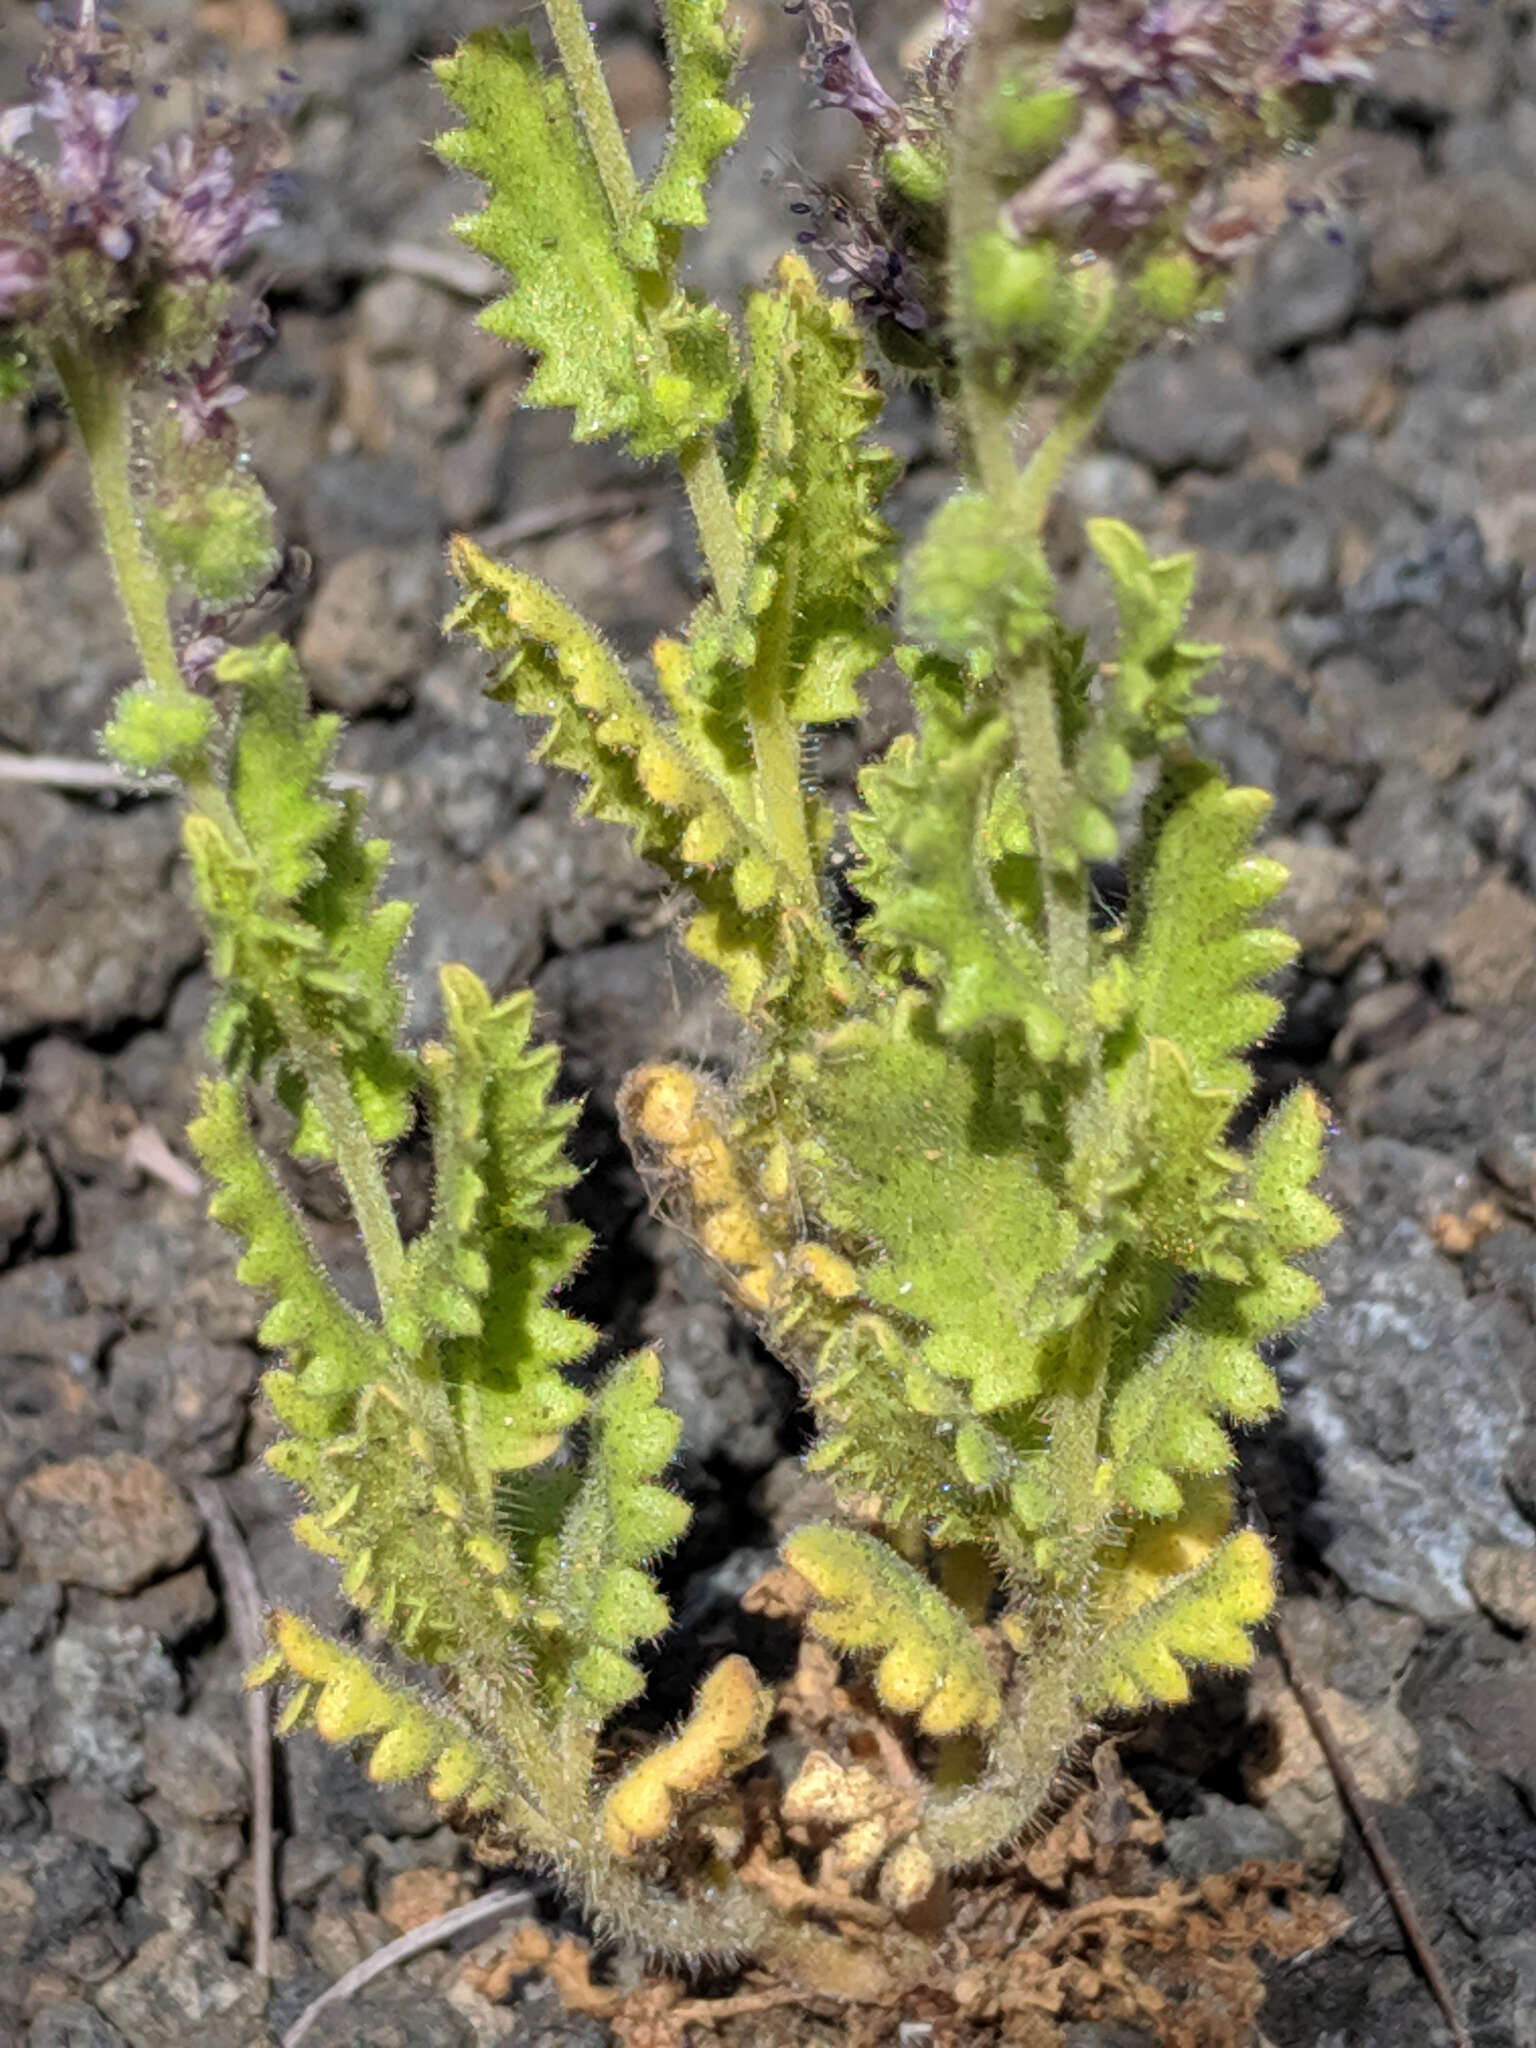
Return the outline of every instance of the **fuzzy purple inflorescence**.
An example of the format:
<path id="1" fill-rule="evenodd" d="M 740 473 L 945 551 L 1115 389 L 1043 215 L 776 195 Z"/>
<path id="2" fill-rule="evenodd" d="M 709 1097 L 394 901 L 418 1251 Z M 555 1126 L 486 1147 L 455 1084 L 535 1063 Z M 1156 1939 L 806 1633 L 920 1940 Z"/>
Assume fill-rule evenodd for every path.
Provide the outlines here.
<path id="1" fill-rule="evenodd" d="M 1227 267 L 1275 224 L 1227 189 L 1232 175 L 1273 145 L 1274 118 L 1319 89 L 1347 87 L 1368 79 L 1372 60 L 1398 22 L 1441 27 L 1447 11 L 1430 0 L 1079 0 L 1020 48 L 1033 92 L 1066 86 L 1078 100 L 1077 124 L 1057 155 L 1003 204 L 1003 218 L 1020 240 L 1047 234 L 1077 250 L 1108 256 L 1150 235 L 1176 233 L 1210 270 Z M 809 62 L 824 104 L 845 107 L 868 128 L 878 150 L 899 141 L 941 139 L 975 45 L 974 0 L 946 0 L 943 27 L 922 68 L 916 106 L 901 106 L 881 86 L 853 36 L 822 0 L 801 0 L 810 26 Z M 867 275 L 874 259 L 865 249 L 859 269 Z"/>
<path id="2" fill-rule="evenodd" d="M 87 0 L 75 17 L 56 25 L 32 77 L 33 99 L 0 115 L 0 324 L 65 341 L 77 329 L 119 330 L 162 291 L 196 296 L 229 270 L 255 237 L 278 220 L 270 195 L 280 152 L 280 131 L 268 118 L 210 108 L 196 126 L 159 143 L 146 159 L 130 150 L 130 133 L 140 104 L 132 43 Z M 242 341 L 240 322 L 219 321 L 211 351 L 203 362 L 181 366 L 182 416 L 201 432 L 217 432 L 238 391 L 229 373 Z"/>

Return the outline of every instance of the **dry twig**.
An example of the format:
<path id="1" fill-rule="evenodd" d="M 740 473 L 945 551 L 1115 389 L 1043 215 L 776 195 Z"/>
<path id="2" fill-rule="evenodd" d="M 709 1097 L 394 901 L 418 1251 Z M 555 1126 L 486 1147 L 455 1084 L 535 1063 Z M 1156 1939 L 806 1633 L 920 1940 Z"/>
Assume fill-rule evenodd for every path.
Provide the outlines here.
<path id="1" fill-rule="evenodd" d="M 176 785 L 168 778 L 143 778 L 107 762 L 48 755 L 32 756 L 0 751 L 0 783 L 25 784 L 85 791 L 100 791 L 142 796 L 172 792 Z"/>
<path id="2" fill-rule="evenodd" d="M 281 2048 L 298 2048 L 324 2009 L 350 1997 L 383 1972 L 439 1945 L 468 1928 L 529 1902 L 529 1891 L 504 1889 L 487 1893 L 416 1928 L 374 1952 L 349 1971 L 310 2004 L 283 2036 Z"/>
<path id="3" fill-rule="evenodd" d="M 253 1965 L 258 1975 L 269 1978 L 275 1923 L 272 1736 L 266 1692 L 252 1691 L 246 1694 L 245 1707 L 251 1758 L 253 1902 Z M 231 1628 L 242 1660 L 249 1665 L 259 1660 L 265 1651 L 262 1623 L 262 1598 L 248 1548 L 220 1489 L 206 1478 L 192 1482 L 192 1492 L 207 1529 L 209 1545 L 222 1582 Z"/>
<path id="4" fill-rule="evenodd" d="M 553 537 L 560 533 L 605 520 L 620 518 L 643 510 L 666 494 L 665 484 L 642 482 L 588 491 L 518 512 L 475 535 L 478 544 L 490 553 L 530 541 Z"/>
<path id="5" fill-rule="evenodd" d="M 1299 1672 L 1285 1626 L 1277 1614 L 1272 1623 L 1275 1642 L 1288 1680 L 1353 1819 L 1423 1977 L 1451 2030 L 1454 2048 L 1471 2048 L 1470 2038 L 1460 2018 L 1448 1980 L 1421 1921 L 1403 1873 L 1384 1836 L 1334 1730 L 1317 1689 Z"/>

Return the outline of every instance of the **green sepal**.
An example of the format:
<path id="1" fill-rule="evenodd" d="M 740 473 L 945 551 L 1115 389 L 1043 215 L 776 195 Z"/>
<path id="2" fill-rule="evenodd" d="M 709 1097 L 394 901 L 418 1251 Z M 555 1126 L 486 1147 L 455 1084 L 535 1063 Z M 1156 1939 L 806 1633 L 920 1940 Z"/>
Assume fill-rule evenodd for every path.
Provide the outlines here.
<path id="1" fill-rule="evenodd" d="M 145 682 L 118 695 L 112 716 L 102 733 L 102 743 L 109 753 L 132 772 L 143 774 L 184 773 L 204 757 L 216 729 L 216 716 L 213 705 L 186 688 L 166 689 Z"/>

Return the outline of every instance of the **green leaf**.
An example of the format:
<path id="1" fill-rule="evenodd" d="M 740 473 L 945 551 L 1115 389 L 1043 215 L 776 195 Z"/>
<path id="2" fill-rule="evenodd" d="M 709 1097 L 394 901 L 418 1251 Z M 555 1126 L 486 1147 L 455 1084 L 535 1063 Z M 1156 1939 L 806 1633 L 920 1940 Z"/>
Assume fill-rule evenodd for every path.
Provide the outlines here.
<path id="1" fill-rule="evenodd" d="M 1149 855 L 1143 855 L 1130 915 L 1135 1012 L 1145 1035 L 1173 1040 L 1199 1087 L 1229 1090 L 1236 1104 L 1251 1085 L 1244 1060 L 1232 1056 L 1262 1041 L 1280 1015 L 1280 1004 L 1258 985 L 1295 956 L 1296 943 L 1281 931 L 1254 926 L 1254 915 L 1279 892 L 1287 878 L 1281 864 L 1253 852 L 1252 841 L 1271 800 L 1259 790 L 1230 788 L 1214 768 L 1184 761 L 1170 768 L 1148 811 Z"/>
<path id="2" fill-rule="evenodd" d="M 548 1206 L 576 1177 L 563 1152 L 576 1108 L 549 1100 L 558 1060 L 553 1048 L 529 1049 L 533 999 L 525 991 L 494 1005 L 482 984 L 463 967 L 449 967 L 441 975 L 449 1045 L 428 1049 L 427 1064 L 434 1100 L 435 1203 L 431 1222 L 409 1250 L 409 1308 L 421 1329 L 444 1333 L 440 1368 L 459 1423 L 465 1458 L 483 1497 L 490 1498 L 493 1474 L 525 1469 L 553 1455 L 586 1408 L 586 1398 L 560 1371 L 591 1351 L 596 1333 L 554 1306 L 549 1299 L 578 1269 L 589 1239 L 582 1227 L 551 1220 Z"/>
<path id="3" fill-rule="evenodd" d="M 858 681 L 889 651 L 890 635 L 884 616 L 894 585 L 894 536 L 875 510 L 892 474 L 891 458 L 865 439 L 879 408 L 847 306 L 825 299 L 802 260 L 783 257 L 770 292 L 753 294 L 746 311 L 751 350 L 748 378 L 733 420 L 732 508 L 745 545 L 747 573 L 731 604 L 706 599 L 694 616 L 686 645 L 664 641 L 657 649 L 658 680 L 689 751 L 726 793 L 738 815 L 752 822 L 772 857 L 793 860 L 795 850 L 774 843 L 779 818 L 762 735 L 783 734 L 810 845 L 821 852 L 832 832 L 828 806 L 800 785 L 798 753 L 804 728 L 858 715 Z"/>
<path id="4" fill-rule="evenodd" d="M 747 109 L 725 98 L 738 58 L 739 33 L 726 22 L 726 0 L 662 0 L 661 10 L 666 39 L 672 98 L 671 130 L 662 162 L 644 198 L 644 216 L 659 228 L 684 229 L 702 227 L 707 220 L 706 187 L 717 161 L 737 140 L 745 124 Z"/>
<path id="5" fill-rule="evenodd" d="M 973 671 L 989 672 L 1003 659 L 1017 659 L 1033 641 L 1056 630 L 1052 609 L 1056 586 L 1035 534 L 1017 531 L 1008 511 L 977 490 L 954 492 L 933 515 L 907 560 L 903 610 L 910 637 Z"/>
<path id="6" fill-rule="evenodd" d="M 545 76 L 526 31 L 485 30 L 472 36 L 435 69 L 445 92 L 465 116 L 465 125 L 438 141 L 443 158 L 476 175 L 489 189 L 484 210 L 457 223 L 459 236 L 511 274 L 513 288 L 481 317 L 489 332 L 535 352 L 540 362 L 523 396 L 528 404 L 572 408 L 578 441 L 624 432 L 638 457 L 672 452 L 725 418 L 737 383 L 730 325 L 719 310 L 672 292 L 656 311 L 645 280 L 661 260 L 650 228 L 626 235 L 615 221 L 563 79 Z M 700 100 L 687 148 L 670 183 L 676 199 L 702 164 L 707 121 Z"/>
<path id="7" fill-rule="evenodd" d="M 209 1213 L 244 1240 L 246 1248 L 237 1270 L 240 1280 L 273 1298 L 258 1333 L 261 1344 L 283 1354 L 289 1371 L 269 1383 L 289 1428 L 323 1442 L 345 1426 L 358 1393 L 390 1376 L 389 1350 L 381 1334 L 341 1300 L 319 1260 L 309 1235 L 250 1131 L 239 1089 L 227 1080 L 203 1080 L 199 1115 L 189 1127 L 188 1136 L 217 1189 Z"/>
<path id="8" fill-rule="evenodd" d="M 1106 1631 L 1097 1648 L 1093 1672 L 1083 1688 L 1084 1707 L 1090 1713 L 1111 1708 L 1132 1709 L 1155 1703 L 1178 1703 L 1190 1697 L 1186 1664 L 1245 1669 L 1254 1659 L 1250 1630 L 1265 1618 L 1274 1603 L 1274 1567 L 1268 1549 L 1256 1532 L 1242 1531 L 1226 1539 L 1189 1568 L 1176 1572 Z"/>
<path id="9" fill-rule="evenodd" d="M 290 1037 L 295 1018 L 336 1048 L 370 1137 L 383 1144 L 400 1136 L 412 1121 L 416 1065 L 398 1042 L 403 997 L 393 963 L 410 921 L 410 905 L 376 900 L 389 853 L 388 842 L 361 838 L 362 804 L 356 792 L 334 795 L 325 781 L 337 728 L 335 719 L 309 716 L 303 682 L 291 650 L 278 640 L 228 652 L 218 665 L 218 680 L 240 692 L 228 776 L 232 825 L 207 812 L 189 816 L 183 833 L 212 943 L 213 966 L 224 991 L 209 1028 L 210 1049 L 231 1074 L 256 1078 L 273 1068 L 279 1095 L 298 1118 L 295 1155 L 330 1157 L 330 1137 L 307 1092 Z"/>
<path id="10" fill-rule="evenodd" d="M 681 1424 L 660 1402 L 661 1372 L 654 1354 L 639 1354 L 616 1366 L 593 1397 L 586 1465 L 558 1538 L 549 1546 L 538 1589 L 558 1615 L 574 1655 L 570 1660 L 557 1659 L 545 1678 L 553 1703 L 592 1726 L 642 1690 L 643 1677 L 626 1652 L 665 1629 L 669 1612 L 645 1567 L 680 1538 L 691 1516 L 685 1502 L 656 1481 L 673 1456 Z"/>
<path id="11" fill-rule="evenodd" d="M 450 630 L 468 631 L 493 653 L 510 655 L 490 693 L 549 723 L 538 754 L 583 778 L 582 810 L 629 829 L 637 849 L 689 889 L 701 907 L 688 932 L 689 947 L 725 974 L 737 1006 L 746 1010 L 780 959 L 780 906 L 793 887 L 691 744 L 644 701 L 599 635 L 536 580 L 490 559 L 464 539 L 454 543 L 452 567 L 469 594 L 449 622 Z M 675 643 L 662 642 L 657 655 L 664 662 Z"/>
<path id="12" fill-rule="evenodd" d="M 975 1412 L 984 1413 L 1031 1399 L 1041 1391 L 1046 1339 L 1070 1324 L 1081 1307 L 1083 1250 L 1075 1221 L 1056 1199 L 1037 1155 L 1033 1133 L 1021 1124 L 1005 1075 L 993 1075 L 985 1058 L 957 1058 L 933 1031 L 931 1013 L 907 998 L 883 1024 L 854 1023 L 825 1038 L 792 1067 L 806 1121 L 804 1199 L 836 1238 L 873 1241 L 879 1253 L 860 1269 L 861 1284 L 874 1301 L 922 1329 L 922 1360 L 933 1373 L 967 1383 Z"/>
<path id="13" fill-rule="evenodd" d="M 873 1536 L 827 1524 L 809 1524 L 796 1529 L 783 1545 L 786 1562 L 810 1583 L 818 1599 L 811 1621 L 816 1631 L 841 1649 L 880 1653 L 873 1678 L 882 1702 L 892 1711 L 912 1714 L 926 1733 L 937 1736 L 958 1734 L 969 1727 L 988 1728 L 996 1721 L 1002 1704 L 981 1640 L 958 1609 L 910 1564 Z"/>
<path id="14" fill-rule="evenodd" d="M 1026 897 L 1038 893 L 1027 824 L 1017 792 L 1015 743 L 1008 717 L 993 705 L 967 707 L 957 686 L 945 687 L 943 663 L 919 662 L 920 734 L 897 737 L 882 762 L 864 772 L 859 785 L 865 808 L 850 819 L 850 832 L 863 857 L 854 883 L 873 908 L 860 936 L 892 986 L 917 975 L 934 988 L 939 1030 L 959 1035 L 1002 1023 L 1018 1024 L 1035 1059 L 1053 1061 L 1069 1051 L 1069 1031 L 1053 1003 L 1047 960 Z"/>
<path id="15" fill-rule="evenodd" d="M 1086 522 L 1087 539 L 1110 575 L 1122 628 L 1112 671 L 1110 702 L 1116 715 L 1114 721 L 1142 755 L 1182 738 L 1191 720 L 1216 708 L 1216 699 L 1194 695 L 1194 687 L 1221 652 L 1218 648 L 1181 638 L 1194 586 L 1198 559 L 1190 553 L 1153 560 L 1142 537 L 1122 521 L 1097 517 Z"/>

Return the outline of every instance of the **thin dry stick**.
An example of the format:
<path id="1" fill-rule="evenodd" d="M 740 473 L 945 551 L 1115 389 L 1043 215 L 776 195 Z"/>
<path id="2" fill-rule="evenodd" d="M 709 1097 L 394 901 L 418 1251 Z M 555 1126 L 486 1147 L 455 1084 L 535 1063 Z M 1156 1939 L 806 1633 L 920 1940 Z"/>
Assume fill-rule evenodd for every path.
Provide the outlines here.
<path id="1" fill-rule="evenodd" d="M 474 536 L 481 547 L 491 552 L 533 540 L 542 539 L 608 518 L 617 518 L 643 509 L 667 494 L 665 484 L 641 483 L 588 491 L 516 513 Z"/>
<path id="2" fill-rule="evenodd" d="M 267 1697 L 262 1690 L 247 1693 L 245 1707 L 251 1758 L 253 1902 L 253 1966 L 259 1977 L 269 1977 L 275 1924 L 272 1742 Z M 223 1586 L 231 1627 L 242 1660 L 249 1665 L 259 1660 L 265 1651 L 262 1623 L 263 1604 L 255 1571 L 245 1541 L 220 1490 L 208 1479 L 193 1481 L 192 1492 L 207 1529 L 209 1543 Z"/>
<path id="3" fill-rule="evenodd" d="M 106 792 L 144 797 L 174 794 L 178 786 L 172 778 L 137 775 L 108 763 L 62 756 L 30 756 L 0 750 L 0 784 L 22 784 L 94 792 Z M 326 779 L 332 788 L 366 790 L 370 787 L 370 778 L 344 772 L 331 772 Z"/>
<path id="4" fill-rule="evenodd" d="M 346 1999 L 383 1972 L 437 1946 L 463 1930 L 529 1902 L 532 1894 L 525 1890 L 501 1890 L 488 1893 L 414 1929 L 374 1952 L 342 1977 L 310 2004 L 283 2036 L 281 2048 L 298 2048 L 323 2010 Z"/>
<path id="5" fill-rule="evenodd" d="M 1381 1830 L 1333 1728 L 1316 1687 L 1299 1672 L 1284 1625 L 1277 1615 L 1272 1623 L 1274 1637 L 1288 1681 L 1304 1713 L 1357 1828 L 1423 1976 L 1451 2030 L 1454 2048 L 1472 2048 L 1469 2036 L 1459 2016 L 1450 1986 L 1422 1923 L 1401 1870 Z"/>
<path id="6" fill-rule="evenodd" d="M 445 250 L 403 241 L 395 241 L 386 245 L 381 254 L 382 267 L 397 274 L 414 277 L 475 301 L 487 300 L 498 290 L 500 274 L 491 263 L 469 251 Z"/>
<path id="7" fill-rule="evenodd" d="M 0 782 L 34 784 L 63 789 L 106 791 L 144 796 L 171 792 L 176 786 L 171 779 L 138 777 L 109 763 L 58 756 L 30 756 L 0 751 Z"/>

